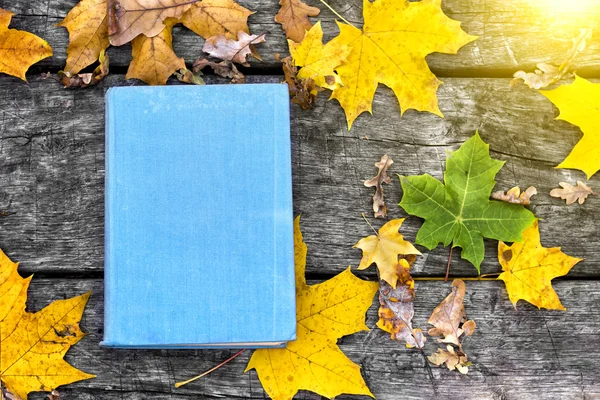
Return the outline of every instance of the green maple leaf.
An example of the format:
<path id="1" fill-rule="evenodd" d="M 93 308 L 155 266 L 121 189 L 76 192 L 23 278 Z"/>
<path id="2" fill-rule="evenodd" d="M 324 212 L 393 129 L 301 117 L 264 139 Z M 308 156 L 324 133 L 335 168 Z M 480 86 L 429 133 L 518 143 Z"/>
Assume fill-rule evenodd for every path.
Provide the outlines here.
<path id="1" fill-rule="evenodd" d="M 462 248 L 461 256 L 472 263 L 480 272 L 480 264 L 484 257 L 484 237 L 509 242 L 522 242 L 522 231 L 533 224 L 535 218 L 534 214 L 522 206 L 499 201 L 490 201 L 491 192 L 496 183 L 494 179 L 504 163 L 489 156 L 489 146 L 481 140 L 478 133 L 466 141 L 457 151 L 448 153 L 446 169 L 443 183 L 427 174 L 418 176 L 400 177 L 404 194 L 399 205 L 408 213 L 426 219 L 418 233 L 415 242 L 431 250 L 441 243 Z"/>

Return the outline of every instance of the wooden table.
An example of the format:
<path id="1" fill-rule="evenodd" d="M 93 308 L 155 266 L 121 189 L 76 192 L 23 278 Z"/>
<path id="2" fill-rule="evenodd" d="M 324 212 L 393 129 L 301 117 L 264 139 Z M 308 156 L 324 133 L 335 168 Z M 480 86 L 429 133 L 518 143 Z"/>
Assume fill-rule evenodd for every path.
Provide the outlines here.
<path id="1" fill-rule="evenodd" d="M 567 206 L 547 193 L 561 181 L 585 180 L 581 171 L 555 169 L 582 135 L 577 127 L 553 119 L 558 112 L 545 97 L 523 86 L 509 88 L 510 75 L 518 69 L 531 70 L 536 62 L 561 61 L 587 16 L 570 14 L 550 15 L 527 0 L 445 0 L 443 7 L 450 16 L 463 22 L 466 32 L 482 36 L 455 56 L 436 54 L 427 58 L 433 70 L 445 83 L 439 90 L 440 107 L 447 118 L 409 111 L 400 119 L 398 103 L 389 89 L 380 86 L 374 101 L 374 116 L 362 115 L 348 132 L 342 108 L 322 93 L 315 109 L 307 112 L 292 106 L 293 171 L 295 212 L 302 215 L 302 226 L 309 249 L 307 270 L 310 281 L 323 281 L 350 265 L 357 267 L 361 253 L 351 245 L 371 232 L 360 213 L 370 213 L 372 191 L 361 184 L 376 173 L 373 163 L 386 153 L 396 161 L 389 172 L 407 175 L 429 173 L 441 179 L 447 150 L 454 150 L 477 130 L 491 146 L 491 156 L 507 162 L 497 179 L 499 189 L 535 185 L 539 192 L 531 208 L 539 217 L 543 245 L 561 246 L 568 255 L 586 258 L 566 277 L 554 282 L 568 312 L 540 311 L 525 302 L 512 307 L 502 281 L 467 281 L 466 314 L 477 322 L 477 332 L 464 343 L 474 365 L 467 376 L 434 367 L 431 380 L 422 356 L 376 329 L 341 339 L 340 346 L 351 359 L 362 365 L 364 378 L 378 399 L 464 398 L 469 399 L 600 399 L 600 237 L 599 232 L 600 198 L 591 198 L 583 205 Z M 40 63 L 29 72 L 29 85 L 8 76 L 0 76 L 0 226 L 0 245 L 12 259 L 21 262 L 21 275 L 35 274 L 29 293 L 29 308 L 36 311 L 52 301 L 94 291 L 81 325 L 90 335 L 68 352 L 67 361 L 99 377 L 60 389 L 65 399 L 138 399 L 265 398 L 255 372 L 243 373 L 250 351 L 204 379 L 177 390 L 173 384 L 207 370 L 231 355 L 232 351 L 174 351 L 110 350 L 98 347 L 103 328 L 103 278 L 104 93 L 110 86 L 140 84 L 123 78 L 130 58 L 129 46 L 110 50 L 112 75 L 98 87 L 82 90 L 65 90 L 54 79 L 40 79 L 41 72 L 57 72 L 64 64 L 68 37 L 65 29 L 54 27 L 78 1 L 74 0 L 0 0 L 0 6 L 16 13 L 12 27 L 29 30 L 50 41 L 56 56 Z M 281 70 L 273 55 L 288 53 L 282 30 L 272 19 L 278 8 L 276 0 L 240 1 L 243 5 L 258 12 L 249 18 L 252 33 L 267 33 L 267 43 L 258 47 L 265 61 L 248 69 L 249 81 L 280 81 Z M 450 282 L 418 281 L 414 325 L 426 329 L 428 315 L 450 290 Z M 441 277 L 444 273 L 449 249 L 440 247 L 419 258 L 414 268 L 415 277 Z M 600 40 L 596 39 L 577 60 L 576 69 L 587 78 L 600 78 Z M 175 28 L 175 50 L 190 63 L 200 54 L 202 40 L 181 28 Z M 361 24 L 361 1 L 330 0 L 331 5 L 353 22 Z M 386 188 L 390 218 L 405 216 L 396 204 L 402 196 L 398 180 Z M 487 241 L 482 273 L 499 272 L 495 242 Z M 308 2 L 323 9 L 321 16 L 327 39 L 335 35 L 334 15 L 314 0 Z M 451 276 L 475 277 L 474 268 L 454 255 Z M 413 241 L 421 220 L 409 217 L 402 230 Z M 368 325 L 374 327 L 377 319 L 375 303 L 368 313 Z M 376 278 L 374 268 L 359 274 L 370 280 Z M 600 174 L 591 179 L 590 186 L 600 190 Z M 425 351 L 431 354 L 437 345 L 430 338 Z M 298 398 L 319 398 L 313 394 L 303 392 Z M 44 399 L 46 395 L 36 394 L 29 398 Z"/>

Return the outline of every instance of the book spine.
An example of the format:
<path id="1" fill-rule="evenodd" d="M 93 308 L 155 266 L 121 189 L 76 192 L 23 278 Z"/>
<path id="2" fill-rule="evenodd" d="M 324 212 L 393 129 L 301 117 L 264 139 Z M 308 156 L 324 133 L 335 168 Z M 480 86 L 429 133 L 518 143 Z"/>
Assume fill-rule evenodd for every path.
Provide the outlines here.
<path id="1" fill-rule="evenodd" d="M 287 165 L 282 169 L 274 169 L 274 205 L 286 204 L 285 206 L 275 210 L 274 229 L 275 256 L 274 293 L 277 297 L 272 300 L 275 306 L 273 324 L 274 330 L 284 337 L 274 337 L 274 340 L 290 341 L 296 339 L 296 305 L 294 252 L 293 225 L 292 190 L 292 170 L 289 96 L 287 85 L 283 84 L 279 86 L 281 102 L 276 102 L 274 113 L 275 117 L 275 132 L 274 145 L 275 165 Z M 286 243 L 281 239 L 286 238 Z"/>
<path id="2" fill-rule="evenodd" d="M 115 128 L 113 125 L 114 118 L 112 117 L 113 111 L 113 102 L 110 100 L 115 89 L 111 88 L 107 91 L 105 98 L 105 180 L 104 203 L 105 203 L 104 254 L 104 340 L 99 344 L 103 346 L 109 345 L 111 336 L 111 320 L 110 316 L 111 292 L 113 288 L 112 275 L 112 271 L 113 264 L 111 256 L 111 250 L 112 246 L 111 235 L 112 216 L 111 207 L 113 193 L 111 176 L 114 153 L 114 140 Z"/>

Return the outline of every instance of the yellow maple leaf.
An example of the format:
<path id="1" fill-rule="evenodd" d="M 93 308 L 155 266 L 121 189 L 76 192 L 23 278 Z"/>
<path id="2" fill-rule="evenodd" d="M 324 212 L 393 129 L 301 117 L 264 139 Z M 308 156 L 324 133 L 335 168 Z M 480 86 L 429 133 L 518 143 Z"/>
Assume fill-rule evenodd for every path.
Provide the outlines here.
<path id="1" fill-rule="evenodd" d="M 377 283 L 364 281 L 358 278 L 348 269 L 327 281 L 316 285 L 307 285 L 304 276 L 306 261 L 306 246 L 303 241 L 298 217 L 295 222 L 295 253 L 297 305 L 297 339 L 287 343 L 285 348 L 255 350 L 245 371 L 255 368 L 264 389 L 270 397 L 277 400 L 292 399 L 299 390 L 308 390 L 330 398 L 337 396 L 343 393 L 372 395 L 361 375 L 359 366 L 346 357 L 336 344 L 337 340 L 343 336 L 368 329 L 365 323 L 365 315 L 378 288 Z"/>
<path id="2" fill-rule="evenodd" d="M 108 34 L 107 0 L 81 0 L 67 15 L 58 25 L 67 29 L 69 33 L 69 44 L 67 48 L 67 58 L 65 71 L 73 75 L 78 73 L 84 68 L 94 63 L 99 57 L 102 51 L 105 51 L 110 45 Z"/>
<path id="3" fill-rule="evenodd" d="M 559 108 L 560 114 L 557 119 L 566 121 L 579 127 L 583 133 L 583 137 L 576 145 L 564 161 L 556 167 L 561 168 L 577 169 L 586 173 L 588 179 L 600 169 L 600 84 L 594 84 L 576 75 L 574 83 L 567 85 L 563 85 L 553 90 L 540 90 L 540 92 Z"/>
<path id="4" fill-rule="evenodd" d="M 138 78 L 150 85 L 165 85 L 169 77 L 179 70 L 186 68 L 184 59 L 177 57 L 172 48 L 172 28 L 177 21 L 170 19 L 165 21 L 165 28 L 159 35 L 152 37 L 148 37 L 144 35 L 140 35 L 132 41 L 132 60 L 126 75 L 126 79 Z"/>
<path id="5" fill-rule="evenodd" d="M 39 61 L 52 55 L 52 49 L 46 41 L 28 32 L 8 28 L 12 19 L 13 13 L 0 8 L 0 73 L 5 73 L 19 78 L 26 81 L 26 72 L 31 66 Z"/>
<path id="6" fill-rule="evenodd" d="M 477 38 L 465 33 L 460 27 L 460 23 L 447 17 L 441 9 L 441 0 L 423 0 L 416 2 L 389 0 L 363 0 L 364 25 L 362 30 L 344 23 L 338 23 L 340 34 L 332 41 L 338 45 L 348 45 L 352 49 L 346 63 L 337 69 L 344 85 L 333 91 L 331 98 L 337 99 L 345 111 L 349 130 L 356 118 L 365 111 L 372 113 L 372 102 L 378 83 L 383 83 L 394 91 L 399 101 L 402 115 L 408 109 L 431 112 L 442 117 L 436 94 L 440 82 L 430 70 L 425 60 L 426 55 L 436 52 L 455 54 L 463 46 Z"/>
<path id="7" fill-rule="evenodd" d="M 319 86 L 333 90 L 342 84 L 341 80 L 334 70 L 345 61 L 351 49 L 345 45 L 337 45 L 331 41 L 324 46 L 322 42 L 323 33 L 320 21 L 318 21 L 306 34 L 300 44 L 288 39 L 290 53 L 296 66 L 302 67 L 297 76 L 299 78 L 304 80 L 311 79 Z"/>
<path id="8" fill-rule="evenodd" d="M 234 0 L 203 0 L 200 2 L 194 3 L 188 11 L 182 16 L 181 21 L 186 27 L 201 36 L 207 39 L 213 36 L 223 35 L 228 39 L 237 39 L 240 31 L 249 33 L 247 22 L 248 17 L 255 13 L 237 4 Z"/>
<path id="9" fill-rule="evenodd" d="M 36 391 L 51 391 L 59 386 L 95 377 L 78 370 L 62 359 L 70 347 L 80 341 L 85 335 L 78 325 L 89 297 L 90 293 L 66 300 L 58 300 L 36 313 L 25 312 L 27 292 L 31 277 L 23 278 L 17 273 L 18 263 L 12 262 L 0 249 L 0 379 L 10 392 L 26 400 L 28 393 Z"/>
<path id="10" fill-rule="evenodd" d="M 398 232 L 405 219 L 397 219 L 388 222 L 380 228 L 377 235 L 372 235 L 362 239 L 352 247 L 361 249 L 364 252 L 358 270 L 364 270 L 374 263 L 377 265 L 380 273 L 380 278 L 388 283 L 395 289 L 398 278 L 397 273 L 398 259 L 399 255 L 422 255 L 419 251 Z"/>
<path id="11" fill-rule="evenodd" d="M 504 242 L 500 242 L 498 248 L 498 256 L 504 272 L 497 278 L 504 281 L 510 300 L 516 308 L 517 301 L 522 299 L 540 308 L 559 310 L 565 310 L 557 294 L 552 287 L 551 280 L 556 277 L 566 275 L 571 269 L 576 264 L 583 259 L 571 257 L 563 253 L 559 247 L 551 248 L 544 248 L 541 244 L 537 221 L 523 232 L 524 243 L 515 243 L 511 246 L 507 246 Z"/>

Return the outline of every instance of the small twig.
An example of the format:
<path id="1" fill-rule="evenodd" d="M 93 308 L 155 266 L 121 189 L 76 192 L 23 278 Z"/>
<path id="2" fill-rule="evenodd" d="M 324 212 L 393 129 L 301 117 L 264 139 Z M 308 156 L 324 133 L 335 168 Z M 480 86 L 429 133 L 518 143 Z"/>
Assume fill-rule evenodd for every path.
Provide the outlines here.
<path id="1" fill-rule="evenodd" d="M 374 231 L 376 236 L 379 237 L 379 235 L 377 231 L 375 229 L 367 219 L 364 213 L 361 214 L 363 218 L 370 228 Z"/>
<path id="2" fill-rule="evenodd" d="M 205 376 L 218 369 L 231 361 L 240 355 L 248 349 L 242 349 L 232 356 L 223 362 L 207 371 L 195 377 L 183 382 L 179 382 L 175 384 L 175 387 L 178 388 L 192 382 Z"/>
<path id="3" fill-rule="evenodd" d="M 445 278 L 444 281 L 447 282 L 448 280 L 449 273 L 451 262 L 453 250 L 453 246 L 452 248 L 451 246 L 449 254 L 448 261 Z"/>
<path id="4" fill-rule="evenodd" d="M 320 0 L 323 4 L 346 24 L 356 28 L 356 27 L 342 16 L 325 1 L 324 0 Z"/>

